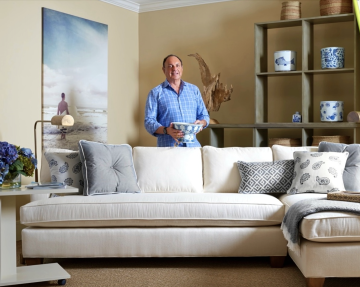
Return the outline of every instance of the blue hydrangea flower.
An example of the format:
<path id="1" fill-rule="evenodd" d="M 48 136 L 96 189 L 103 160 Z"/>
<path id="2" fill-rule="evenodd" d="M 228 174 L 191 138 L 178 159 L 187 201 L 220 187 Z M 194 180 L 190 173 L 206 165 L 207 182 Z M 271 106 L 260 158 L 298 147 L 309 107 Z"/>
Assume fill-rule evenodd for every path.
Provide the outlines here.
<path id="1" fill-rule="evenodd" d="M 21 154 L 28 158 L 30 158 L 32 155 L 32 153 L 31 149 L 27 148 L 21 148 L 20 151 Z"/>
<path id="2" fill-rule="evenodd" d="M 8 165 L 11 165 L 18 157 L 16 146 L 8 143 L 9 142 L 0 142 L 0 161 Z"/>

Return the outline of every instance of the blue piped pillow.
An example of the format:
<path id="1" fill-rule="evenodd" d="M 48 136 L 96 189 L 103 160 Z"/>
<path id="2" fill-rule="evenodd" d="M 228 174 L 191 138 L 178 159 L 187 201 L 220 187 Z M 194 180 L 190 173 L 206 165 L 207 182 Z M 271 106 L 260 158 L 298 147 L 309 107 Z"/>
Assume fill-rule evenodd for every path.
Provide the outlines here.
<path id="1" fill-rule="evenodd" d="M 94 142 L 84 140 L 80 140 L 78 145 L 79 147 L 80 158 L 82 163 L 82 170 L 84 181 L 83 195 L 87 196 L 90 195 L 110 194 L 119 193 L 137 193 L 141 191 L 137 182 L 137 178 L 133 162 L 131 146 L 127 144 L 113 145 Z"/>
<path id="2" fill-rule="evenodd" d="M 345 188 L 345 190 L 350 191 L 360 191 L 360 144 L 350 144 L 350 145 L 339 143 L 324 142 L 320 142 L 318 150 L 320 152 L 348 152 L 349 155 L 346 161 L 345 168 L 343 175 L 343 179 Z"/>

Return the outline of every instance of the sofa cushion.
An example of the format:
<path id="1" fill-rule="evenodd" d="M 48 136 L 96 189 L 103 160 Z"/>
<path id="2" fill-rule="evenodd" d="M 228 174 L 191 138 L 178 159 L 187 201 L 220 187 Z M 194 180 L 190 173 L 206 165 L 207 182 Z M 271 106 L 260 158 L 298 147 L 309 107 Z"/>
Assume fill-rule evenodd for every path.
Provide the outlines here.
<path id="1" fill-rule="evenodd" d="M 300 225 L 300 230 L 302 237 L 311 241 L 320 242 L 341 242 L 360 241 L 360 216 L 354 214 L 343 212 L 337 212 L 322 212 L 314 213 L 304 217 Z M 327 194 L 313 194 L 305 193 L 303 194 L 297 194 L 291 195 L 289 194 L 281 195 L 279 199 L 284 203 L 286 212 L 288 211 L 289 207 L 298 201 L 311 198 L 316 199 L 322 199 L 326 198 Z"/>
<path id="2" fill-rule="evenodd" d="M 340 143 L 320 142 L 319 147 L 319 152 L 348 152 L 349 154 L 346 162 L 345 169 L 343 174 L 343 178 L 345 190 L 352 191 L 360 191 L 360 144 L 351 144 L 349 145 Z"/>
<path id="3" fill-rule="evenodd" d="M 296 151 L 302 151 L 317 152 L 319 147 L 315 146 L 293 147 L 289 147 L 278 145 L 274 145 L 270 148 L 272 149 L 274 161 L 284 160 L 288 160 L 293 159 L 293 153 Z"/>
<path id="4" fill-rule="evenodd" d="M 202 149 L 203 153 L 204 171 L 204 191 L 211 193 L 237 193 L 240 185 L 241 179 L 237 165 L 237 161 L 250 162 L 269 162 L 273 161 L 271 148 L 267 147 L 255 147 L 243 148 L 239 147 L 219 148 L 208 146 L 204 146 Z"/>
<path id="5" fill-rule="evenodd" d="M 344 190 L 343 176 L 342 178 L 348 153 L 321 152 L 313 152 L 297 151 L 293 153 L 295 166 L 294 169 L 294 179 L 288 193 L 325 193 Z"/>
<path id="6" fill-rule="evenodd" d="M 181 193 L 138 193 L 136 194 L 117 194 L 105 196 L 94 196 L 90 197 L 76 196 L 56 197 L 29 203 L 20 208 L 20 217 L 21 223 L 30 226 L 55 227 L 97 227 L 120 226 L 212 226 L 262 226 L 279 225 L 284 215 L 284 206 L 278 199 L 270 195 L 262 194 L 231 194 Z"/>
<path id="7" fill-rule="evenodd" d="M 166 147 L 134 147 L 133 150 L 134 163 L 138 178 L 138 181 L 142 192 L 160 193 L 171 192 L 191 192 L 196 193 L 203 192 L 202 162 L 201 153 L 201 148 L 188 148 Z"/>
<path id="8" fill-rule="evenodd" d="M 79 152 L 77 151 L 66 152 L 60 151 L 62 152 L 45 152 L 44 155 L 47 161 L 50 171 L 51 177 L 51 182 L 60 182 L 66 185 L 78 188 L 79 191 L 75 194 L 82 194 L 83 190 L 84 182 L 82 172 L 82 164 L 80 160 Z"/>
<path id="9" fill-rule="evenodd" d="M 241 178 L 241 183 L 239 189 L 239 193 L 286 193 L 289 189 L 292 183 L 294 166 L 294 160 L 281 160 L 283 161 L 265 162 L 237 162 Z"/>
<path id="10" fill-rule="evenodd" d="M 140 189 L 137 183 L 137 178 L 133 163 L 132 150 L 130 146 L 126 144 L 116 145 L 112 145 L 95 142 L 80 140 L 79 143 L 79 149 L 81 161 L 83 165 L 84 188 L 82 193 L 85 195 L 94 195 L 118 193 L 133 193 L 140 192 Z"/>

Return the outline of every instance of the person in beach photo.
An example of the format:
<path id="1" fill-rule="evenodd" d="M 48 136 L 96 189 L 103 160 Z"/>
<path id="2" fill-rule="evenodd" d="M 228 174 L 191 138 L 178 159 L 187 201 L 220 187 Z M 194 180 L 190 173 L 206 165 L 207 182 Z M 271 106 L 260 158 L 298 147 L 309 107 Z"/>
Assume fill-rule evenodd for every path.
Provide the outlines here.
<path id="1" fill-rule="evenodd" d="M 65 100 L 65 93 L 62 93 L 61 96 L 62 100 L 59 102 L 58 106 L 57 115 L 68 115 L 70 114 L 68 110 L 68 104 Z M 66 127 L 65 129 L 64 127 L 60 129 L 61 133 L 61 139 L 66 139 Z"/>
<path id="2" fill-rule="evenodd" d="M 183 65 L 181 60 L 177 55 L 170 54 L 163 59 L 162 70 L 166 78 L 165 81 L 150 91 L 146 103 L 144 124 L 146 129 L 149 133 L 157 138 L 157 147 L 170 147 L 174 146 L 185 147 L 200 147 L 201 145 L 197 139 L 192 143 L 179 143 L 178 138 L 183 137 L 183 133 L 173 127 L 173 122 L 182 122 L 198 124 L 202 124 L 202 128 L 208 127 L 210 118 L 198 87 L 182 80 Z"/>

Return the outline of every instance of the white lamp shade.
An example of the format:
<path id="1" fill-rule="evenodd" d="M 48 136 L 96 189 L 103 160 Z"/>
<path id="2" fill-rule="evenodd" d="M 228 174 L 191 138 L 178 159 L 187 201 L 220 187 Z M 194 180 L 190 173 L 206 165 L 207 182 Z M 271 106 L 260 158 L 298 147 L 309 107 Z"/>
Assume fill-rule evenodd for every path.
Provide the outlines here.
<path id="1" fill-rule="evenodd" d="M 60 115 L 56 116 L 53 116 L 51 120 L 51 124 L 54 125 L 69 126 L 73 126 L 74 124 L 74 118 L 70 115 Z"/>

